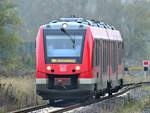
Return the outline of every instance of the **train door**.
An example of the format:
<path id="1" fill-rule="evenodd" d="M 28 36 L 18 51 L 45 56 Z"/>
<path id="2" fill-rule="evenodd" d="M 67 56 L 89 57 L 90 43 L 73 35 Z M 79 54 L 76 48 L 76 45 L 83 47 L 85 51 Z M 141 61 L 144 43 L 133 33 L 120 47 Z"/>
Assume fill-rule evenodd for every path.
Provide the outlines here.
<path id="1" fill-rule="evenodd" d="M 110 40 L 108 40 L 107 43 L 107 72 L 109 73 L 107 73 L 109 77 L 109 81 L 110 79 Z"/>
<path id="2" fill-rule="evenodd" d="M 101 85 L 102 83 L 101 80 L 102 82 L 101 78 L 102 80 L 101 76 L 100 72 L 101 73 L 100 61 L 101 63 L 100 59 L 101 55 L 100 57 L 100 47 L 101 49 L 100 44 L 100 40 L 94 40 L 93 56 L 93 62 L 94 74 L 96 78 L 96 86 L 97 88 L 95 89 L 102 89 L 102 85 Z"/>
<path id="3" fill-rule="evenodd" d="M 111 44 L 111 69 L 110 80 L 112 81 L 112 85 L 115 86 L 118 84 L 117 81 L 117 80 L 118 74 L 117 76 L 118 72 L 117 58 L 118 60 L 117 55 L 117 42 L 116 41 L 112 41 Z"/>
<path id="4" fill-rule="evenodd" d="M 109 77 L 110 73 L 109 71 L 110 71 L 109 67 L 110 69 L 109 64 L 109 54 L 110 56 L 109 51 L 109 40 L 106 40 L 105 43 L 105 69 L 106 67 L 105 72 L 108 80 L 110 80 L 110 75 Z"/>
<path id="5" fill-rule="evenodd" d="M 118 79 L 120 80 L 122 77 L 123 76 L 122 73 L 123 69 L 122 71 L 122 42 L 119 42 L 118 45 Z"/>
<path id="6" fill-rule="evenodd" d="M 112 41 L 108 40 L 108 65 L 109 77 L 109 82 L 110 80 L 110 75 L 111 71 L 110 73 L 111 69 L 111 42 Z"/>
<path id="7" fill-rule="evenodd" d="M 102 55 L 101 53 L 102 57 L 102 76 L 103 84 L 103 88 L 106 88 L 107 86 L 107 81 L 109 81 L 109 76 L 108 72 L 107 68 L 108 70 L 107 65 L 107 42 L 108 41 L 104 40 L 102 42 Z"/>
<path id="8" fill-rule="evenodd" d="M 96 40 L 94 40 L 93 53 L 93 60 L 92 58 L 93 62 L 92 64 L 93 70 L 93 74 L 96 78 L 96 83 L 98 83 L 97 78 L 98 77 L 97 74 L 97 45 Z"/>
<path id="9" fill-rule="evenodd" d="M 101 61 L 102 63 L 101 58 L 102 57 L 101 54 L 102 49 L 100 40 L 96 40 L 96 51 L 95 49 L 96 53 L 96 65 L 98 69 L 97 70 L 97 74 L 96 72 L 97 79 L 98 89 L 102 89 L 103 87 L 102 73 L 101 75 L 102 70 Z"/>

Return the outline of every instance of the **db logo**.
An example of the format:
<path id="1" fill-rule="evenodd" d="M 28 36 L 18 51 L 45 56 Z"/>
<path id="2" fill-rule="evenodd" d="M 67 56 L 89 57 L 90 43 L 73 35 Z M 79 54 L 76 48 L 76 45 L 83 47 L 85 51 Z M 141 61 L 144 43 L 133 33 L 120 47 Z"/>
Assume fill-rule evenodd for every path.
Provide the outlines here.
<path id="1" fill-rule="evenodd" d="M 67 65 L 60 65 L 60 71 L 62 72 L 66 72 L 67 70 Z"/>

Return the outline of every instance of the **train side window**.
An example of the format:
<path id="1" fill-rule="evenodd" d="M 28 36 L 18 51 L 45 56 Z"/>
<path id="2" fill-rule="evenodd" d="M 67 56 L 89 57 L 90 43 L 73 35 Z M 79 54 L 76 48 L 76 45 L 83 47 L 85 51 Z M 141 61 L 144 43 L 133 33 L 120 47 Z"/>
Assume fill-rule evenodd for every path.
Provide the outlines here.
<path id="1" fill-rule="evenodd" d="M 97 48 L 99 49 L 97 49 L 98 53 L 98 58 L 97 62 L 98 64 L 97 65 L 101 64 L 100 63 L 100 40 L 98 40 Z"/>
<path id="2" fill-rule="evenodd" d="M 96 65 L 99 65 L 99 40 L 96 40 Z"/>
<path id="3" fill-rule="evenodd" d="M 105 41 L 105 72 L 107 72 L 107 55 L 108 57 L 107 52 L 107 47 L 108 49 L 107 45 L 107 41 Z"/>
<path id="4" fill-rule="evenodd" d="M 96 65 L 98 65 L 98 40 L 96 40 L 96 54 L 97 52 L 96 57 Z"/>
<path id="5" fill-rule="evenodd" d="M 111 41 L 111 67 L 113 67 L 113 46 Z"/>
<path id="6" fill-rule="evenodd" d="M 103 64 L 102 62 L 103 66 L 102 72 L 104 73 L 104 56 L 105 58 L 104 53 L 104 48 L 105 44 L 103 40 L 102 42 L 103 43 L 102 52 L 102 56 L 103 56 L 102 60 Z"/>
<path id="7" fill-rule="evenodd" d="M 108 45 L 108 41 L 106 41 L 106 69 L 108 65 L 109 56 L 108 49 L 109 48 Z M 107 69 L 105 70 L 107 71 Z"/>
<path id="8" fill-rule="evenodd" d="M 114 72 L 116 72 L 116 45 L 114 41 Z"/>
<path id="9" fill-rule="evenodd" d="M 105 73 L 105 46 L 106 44 L 104 40 L 104 48 L 103 49 L 104 55 L 103 59 L 104 63 L 104 67 L 103 70 L 104 68 L 103 72 Z"/>
<path id="10" fill-rule="evenodd" d="M 118 64 L 120 64 L 120 41 L 118 44 Z"/>
<path id="11" fill-rule="evenodd" d="M 116 59 L 115 66 L 115 72 L 117 72 L 118 68 L 118 42 L 116 42 L 115 45 L 116 52 L 115 50 L 116 55 L 115 53 L 116 58 L 115 61 Z"/>
<path id="12" fill-rule="evenodd" d="M 114 42 L 112 42 L 112 59 L 113 57 L 112 62 L 112 71 L 115 72 L 114 69 Z"/>
<path id="13" fill-rule="evenodd" d="M 98 40 L 96 40 L 95 43 L 95 53 L 96 51 L 95 58 L 95 66 L 99 65 L 98 64 Z"/>
<path id="14" fill-rule="evenodd" d="M 120 46 L 121 46 L 120 49 L 120 64 L 122 64 L 123 52 L 123 47 L 122 49 L 123 43 L 121 41 Z"/>
<path id="15" fill-rule="evenodd" d="M 103 69 L 102 71 L 103 67 L 103 43 L 101 39 L 100 42 L 100 64 L 101 72 L 103 72 Z"/>
<path id="16" fill-rule="evenodd" d="M 94 66 L 96 66 L 97 58 L 97 44 L 95 39 L 94 44 Z"/>
<path id="17" fill-rule="evenodd" d="M 104 56 L 105 58 L 104 53 L 104 48 L 105 44 L 103 40 L 102 42 L 103 43 L 102 52 L 103 50 L 102 54 L 103 56 L 102 60 L 103 64 L 102 62 L 103 66 L 103 70 L 102 71 L 104 74 L 104 67 L 105 69 L 104 64 Z"/>
<path id="18" fill-rule="evenodd" d="M 112 72 L 115 72 L 115 63 L 116 61 L 115 62 L 116 58 L 115 54 L 116 56 L 115 51 L 115 42 L 112 42 Z"/>
<path id="19" fill-rule="evenodd" d="M 103 48 L 103 73 L 106 73 L 106 66 L 107 68 L 106 63 L 106 58 L 107 60 L 106 52 L 106 48 L 107 44 L 106 46 L 106 41 L 103 41 L 103 45 L 104 43 Z"/>
<path id="20" fill-rule="evenodd" d="M 95 61 L 95 41 L 93 41 L 93 50 L 92 63 L 92 67 L 94 67 L 95 63 L 94 65 Z"/>
<path id="21" fill-rule="evenodd" d="M 109 64 L 109 41 L 107 41 L 107 67 Z"/>
<path id="22" fill-rule="evenodd" d="M 102 49 L 101 53 L 102 61 L 102 72 L 103 74 L 104 66 L 104 48 L 103 50 L 104 46 L 104 43 L 102 39 L 102 46 L 101 51 Z"/>
<path id="23" fill-rule="evenodd" d="M 111 41 L 111 65 L 113 68 L 113 43 Z"/>
<path id="24" fill-rule="evenodd" d="M 110 66 L 112 66 L 112 42 L 110 42 L 110 58 L 109 61 L 110 59 L 109 63 L 110 61 Z"/>
<path id="25" fill-rule="evenodd" d="M 114 72 L 117 72 L 117 59 L 118 61 L 117 54 L 117 45 L 118 47 L 117 42 L 114 43 L 115 54 L 114 57 L 115 55 L 114 62 Z"/>
<path id="26" fill-rule="evenodd" d="M 122 42 L 118 43 L 118 47 L 119 51 L 118 50 L 119 60 L 119 64 L 121 64 L 122 60 L 122 43 L 120 43 Z"/>

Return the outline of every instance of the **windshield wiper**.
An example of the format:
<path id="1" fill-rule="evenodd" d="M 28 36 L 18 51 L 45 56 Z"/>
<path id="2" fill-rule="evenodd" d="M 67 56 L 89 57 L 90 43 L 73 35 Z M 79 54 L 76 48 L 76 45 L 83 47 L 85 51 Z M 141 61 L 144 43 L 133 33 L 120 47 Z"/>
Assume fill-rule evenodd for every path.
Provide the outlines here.
<path id="1" fill-rule="evenodd" d="M 75 48 L 75 39 L 73 39 L 71 35 L 67 33 L 65 29 L 61 28 L 62 33 L 63 32 L 69 37 L 73 44 L 73 48 Z"/>

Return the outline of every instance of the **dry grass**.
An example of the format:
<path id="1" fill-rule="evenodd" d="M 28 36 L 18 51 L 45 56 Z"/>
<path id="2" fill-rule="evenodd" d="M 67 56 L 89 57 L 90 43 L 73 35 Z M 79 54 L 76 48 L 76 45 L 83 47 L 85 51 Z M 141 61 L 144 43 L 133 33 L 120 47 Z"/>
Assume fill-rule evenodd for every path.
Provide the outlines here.
<path id="1" fill-rule="evenodd" d="M 2 100 L 4 104 L 2 106 L 6 105 L 5 106 L 4 108 L 3 111 L 5 111 L 4 109 L 7 109 L 9 111 L 22 108 L 25 107 L 32 106 L 40 104 L 43 104 L 44 102 L 40 97 L 36 95 L 35 88 L 35 81 L 32 77 L 28 76 L 25 77 L 11 77 L 13 78 L 9 77 L 8 78 L 2 77 L 0 78 L 0 82 L 1 86 L 0 90 L 2 94 L 1 96 L 1 101 L 0 99 L 1 102 Z M 6 98 L 7 102 L 4 102 L 5 100 L 2 99 L 2 98 Z"/>
<path id="2" fill-rule="evenodd" d="M 18 90 L 19 91 L 20 91 L 25 94 L 29 95 L 33 94 L 33 93 L 35 89 L 35 82 L 33 78 L 26 76 L 28 77 L 22 77 L 24 78 L 20 77 L 16 77 L 10 78 L 11 77 L 7 78 L 1 78 L 1 84 L 6 84 L 5 88 L 6 87 L 8 87 L 8 85 L 12 84 L 12 86 Z"/>
<path id="3" fill-rule="evenodd" d="M 124 75 L 124 78 L 123 78 L 125 82 L 129 83 L 138 82 L 145 82 L 150 81 L 150 75 L 148 76 L 142 76 L 136 77 L 128 75 Z"/>

